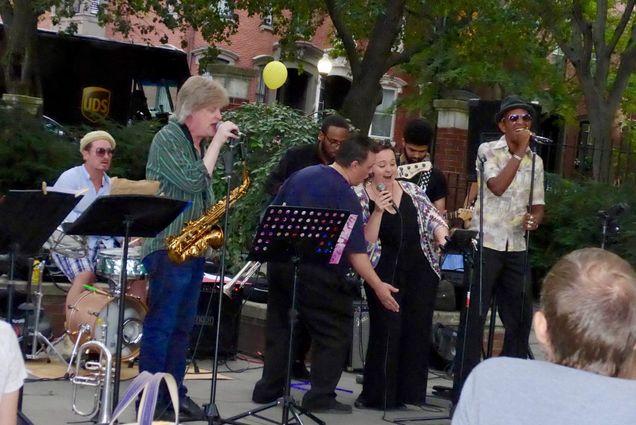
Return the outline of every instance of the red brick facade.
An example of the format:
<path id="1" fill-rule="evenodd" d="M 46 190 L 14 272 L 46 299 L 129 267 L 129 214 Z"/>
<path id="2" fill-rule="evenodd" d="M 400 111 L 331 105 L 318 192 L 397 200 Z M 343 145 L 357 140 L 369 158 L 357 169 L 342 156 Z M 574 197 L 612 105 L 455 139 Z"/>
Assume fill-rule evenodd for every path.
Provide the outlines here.
<path id="1" fill-rule="evenodd" d="M 467 138 L 468 134 L 467 130 L 452 128 L 438 128 L 436 137 L 435 158 L 434 158 L 436 166 L 442 170 L 448 172 L 463 173 L 466 169 L 466 162 L 467 158 L 466 154 L 468 147 Z"/>

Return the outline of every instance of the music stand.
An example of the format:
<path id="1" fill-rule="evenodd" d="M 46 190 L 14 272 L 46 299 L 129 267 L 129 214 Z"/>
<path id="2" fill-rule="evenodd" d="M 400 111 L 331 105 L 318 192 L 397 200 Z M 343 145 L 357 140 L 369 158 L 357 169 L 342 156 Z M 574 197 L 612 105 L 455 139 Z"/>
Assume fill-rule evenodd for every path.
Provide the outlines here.
<path id="1" fill-rule="evenodd" d="M 272 420 L 258 415 L 263 411 L 282 404 L 283 411 L 281 424 L 290 424 L 290 413 L 298 424 L 302 425 L 301 414 L 305 414 L 317 424 L 324 425 L 324 421 L 297 404 L 290 395 L 291 366 L 293 339 L 293 330 L 297 315 L 296 294 L 299 266 L 301 262 L 319 264 L 339 264 L 357 216 L 345 210 L 284 206 L 270 206 L 266 210 L 255 236 L 248 260 L 261 262 L 292 262 L 294 271 L 293 276 L 287 359 L 284 395 L 277 400 L 228 419 L 232 422 L 247 416 L 252 416 L 270 421 Z"/>
<path id="2" fill-rule="evenodd" d="M 185 208 L 189 204 L 184 201 L 169 198 L 146 195 L 111 195 L 99 197 L 72 223 L 63 226 L 66 234 L 80 235 L 115 236 L 124 237 L 122 264 L 127 265 L 129 241 L 129 237 L 153 237 L 168 226 Z M 123 265 L 120 274 L 121 289 L 119 304 L 117 331 L 116 352 L 114 358 L 116 366 L 113 394 L 113 405 L 117 405 L 119 394 L 119 387 L 121 375 L 121 368 L 119 364 L 121 360 L 124 315 L 125 307 L 125 284 L 127 280 L 127 268 Z"/>
<path id="3" fill-rule="evenodd" d="M 15 263 L 19 255 L 30 256 L 36 254 L 61 221 L 66 217 L 81 198 L 72 194 L 55 192 L 51 191 L 46 193 L 39 190 L 12 190 L 4 197 L 0 198 L 0 252 L 10 252 L 10 264 L 9 281 L 7 287 L 7 306 L 6 321 L 11 324 L 15 289 L 14 275 L 15 271 Z M 22 423 L 31 424 L 21 411 L 22 390 L 21 388 L 18 415 Z M 23 339 L 26 339 L 28 332 L 26 318 L 23 333 Z M 38 333 L 38 328 L 33 330 Z"/>

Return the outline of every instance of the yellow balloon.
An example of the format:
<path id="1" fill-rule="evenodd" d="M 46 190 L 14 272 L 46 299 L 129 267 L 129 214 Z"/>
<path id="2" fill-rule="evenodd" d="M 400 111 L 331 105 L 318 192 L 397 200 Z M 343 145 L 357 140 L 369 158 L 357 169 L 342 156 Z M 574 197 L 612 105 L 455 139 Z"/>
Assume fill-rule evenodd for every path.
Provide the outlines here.
<path id="1" fill-rule="evenodd" d="M 263 79 L 266 86 L 270 89 L 274 90 L 282 86 L 285 82 L 287 78 L 287 69 L 284 64 L 278 61 L 272 61 L 265 66 L 263 70 Z"/>

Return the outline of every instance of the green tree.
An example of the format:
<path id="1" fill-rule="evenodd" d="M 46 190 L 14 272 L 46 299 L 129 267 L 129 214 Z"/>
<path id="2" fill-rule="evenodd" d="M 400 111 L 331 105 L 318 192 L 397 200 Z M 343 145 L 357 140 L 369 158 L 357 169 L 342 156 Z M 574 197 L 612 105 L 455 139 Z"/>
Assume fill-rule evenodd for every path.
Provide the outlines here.
<path id="1" fill-rule="evenodd" d="M 513 0 L 509 3 L 535 18 L 543 35 L 552 39 L 573 68 L 583 96 L 590 126 L 590 135 L 595 147 L 593 165 L 594 179 L 607 183 L 611 177 L 612 144 L 611 133 L 615 125 L 615 119 L 622 105 L 632 102 L 634 98 L 629 88 L 636 68 L 636 16 L 634 12 L 635 0 L 570 0 L 558 1 L 526 0 Z"/>
<path id="2" fill-rule="evenodd" d="M 58 22 L 60 18 L 73 16 L 75 0 L 0 0 L 0 16 L 4 30 L 3 51 L 1 63 L 4 84 L 8 93 L 36 96 L 41 95 L 41 89 L 37 67 L 37 24 L 40 17 L 48 10 L 55 7 L 56 13 L 52 21 Z"/>
<path id="3" fill-rule="evenodd" d="M 444 28 L 433 41 L 431 45 L 417 53 L 410 62 L 403 67 L 406 72 L 416 78 L 419 84 L 419 91 L 405 102 L 425 112 L 431 107 L 433 99 L 450 95 L 457 89 L 463 89 L 476 94 L 483 99 L 496 100 L 511 94 L 519 94 L 540 102 L 544 110 L 557 111 L 571 117 L 573 109 L 572 93 L 576 88 L 563 79 L 563 69 L 550 53 L 557 47 L 550 38 L 542 37 L 536 19 L 517 8 L 506 5 L 498 0 L 481 0 L 468 4 L 457 3 L 453 13 L 444 23 Z"/>
<path id="4" fill-rule="evenodd" d="M 273 31 L 279 36 L 283 57 L 290 58 L 294 56 L 296 40 L 309 40 L 328 16 L 333 24 L 332 42 L 336 47 L 335 54 L 343 54 L 349 62 L 352 78 L 351 87 L 344 100 L 341 113 L 351 119 L 352 123 L 364 133 L 368 130 L 376 107 L 382 96 L 380 80 L 385 73 L 392 68 L 409 62 L 414 54 L 430 46 L 440 32 L 454 25 L 448 25 L 457 5 L 466 1 L 435 2 L 416 0 L 374 0 L 358 1 L 330 0 L 230 0 L 215 2 L 201 2 L 196 0 L 172 1 L 149 1 L 133 2 L 122 0 L 110 1 L 103 15 L 104 19 L 115 24 L 118 29 L 126 34 L 134 28 L 143 33 L 158 30 L 162 24 L 169 28 L 184 30 L 190 27 L 201 32 L 206 40 L 213 43 L 225 40 L 238 29 L 239 17 L 227 12 L 236 9 L 246 10 L 249 15 L 272 16 Z M 139 25 L 141 18 L 149 14 L 156 14 L 158 18 L 144 26 Z"/>

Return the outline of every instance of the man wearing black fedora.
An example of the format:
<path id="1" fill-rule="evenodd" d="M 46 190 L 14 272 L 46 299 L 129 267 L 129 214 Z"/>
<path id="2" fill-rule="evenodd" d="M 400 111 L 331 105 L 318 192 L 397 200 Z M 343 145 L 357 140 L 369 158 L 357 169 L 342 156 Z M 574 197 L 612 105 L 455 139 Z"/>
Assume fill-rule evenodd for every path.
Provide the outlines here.
<path id="1" fill-rule="evenodd" d="M 475 230 L 479 230 L 480 216 L 483 220 L 483 266 L 481 288 L 477 278 L 471 283 L 470 302 L 465 333 L 460 331 L 460 338 L 465 335 L 463 359 L 456 359 L 455 398 L 469 373 L 480 361 L 483 343 L 483 329 L 493 296 L 506 332 L 501 355 L 511 357 L 526 358 L 528 354 L 528 341 L 531 327 L 532 307 L 529 279 L 523 279 L 527 272 L 525 232 L 536 230 L 541 223 L 544 215 L 544 172 L 542 159 L 534 154 L 530 148 L 532 133 L 531 128 L 536 112 L 531 104 L 518 96 L 510 96 L 503 100 L 495 119 L 500 130 L 503 134 L 498 140 L 481 144 L 478 150 L 476 164 L 479 185 L 481 178 L 481 168 L 483 162 L 483 198 L 477 201 L 471 226 Z M 479 264 L 475 276 L 479 276 Z"/>

